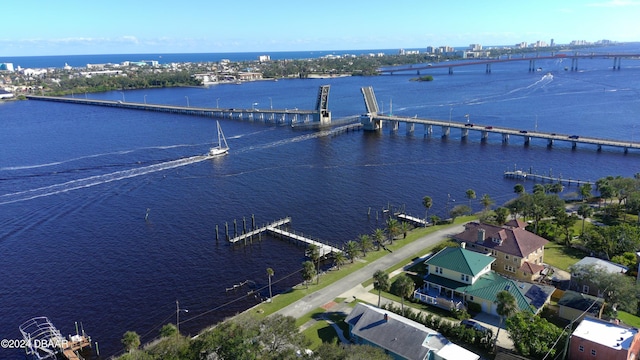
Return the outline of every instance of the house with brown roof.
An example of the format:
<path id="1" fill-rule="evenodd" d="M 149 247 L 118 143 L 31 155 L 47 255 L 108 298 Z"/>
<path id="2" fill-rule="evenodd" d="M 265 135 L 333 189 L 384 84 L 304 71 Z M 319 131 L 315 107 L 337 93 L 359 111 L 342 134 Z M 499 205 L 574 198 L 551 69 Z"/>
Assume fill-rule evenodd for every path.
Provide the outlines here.
<path id="1" fill-rule="evenodd" d="M 465 231 L 452 237 L 458 242 L 467 244 L 466 249 L 477 252 L 490 255 L 497 260 L 492 265 L 492 270 L 509 277 L 524 281 L 533 281 L 540 277 L 543 268 L 544 247 L 549 241 L 524 229 L 527 223 L 517 220 L 512 220 L 503 226 L 499 226 L 475 222 L 471 222 L 465 225 Z"/>

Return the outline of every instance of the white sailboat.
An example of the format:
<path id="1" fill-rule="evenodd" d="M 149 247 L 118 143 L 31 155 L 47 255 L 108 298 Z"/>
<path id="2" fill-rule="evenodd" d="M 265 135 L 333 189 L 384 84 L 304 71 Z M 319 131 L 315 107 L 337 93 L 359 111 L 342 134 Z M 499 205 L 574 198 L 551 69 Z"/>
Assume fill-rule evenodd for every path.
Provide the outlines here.
<path id="1" fill-rule="evenodd" d="M 211 156 L 219 156 L 227 154 L 229 150 L 227 143 L 219 123 L 219 121 L 216 121 L 217 124 L 218 140 L 217 146 L 210 148 L 208 155 Z"/>

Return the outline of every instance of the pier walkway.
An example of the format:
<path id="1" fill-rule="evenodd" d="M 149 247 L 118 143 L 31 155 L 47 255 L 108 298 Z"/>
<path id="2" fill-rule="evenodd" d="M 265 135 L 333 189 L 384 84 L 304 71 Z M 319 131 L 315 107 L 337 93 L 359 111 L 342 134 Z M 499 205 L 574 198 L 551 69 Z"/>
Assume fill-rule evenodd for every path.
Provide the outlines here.
<path id="1" fill-rule="evenodd" d="M 548 176 L 525 172 L 525 171 L 518 170 L 516 171 L 504 171 L 504 177 L 510 178 L 527 180 L 528 179 L 542 181 L 547 181 L 557 183 L 564 183 L 570 186 L 572 184 L 580 186 L 586 184 L 595 185 L 595 182 L 574 179 L 568 178 L 556 177 Z"/>
<path id="2" fill-rule="evenodd" d="M 290 217 L 286 217 L 261 227 L 229 239 L 229 242 L 233 244 L 242 241 L 246 242 L 256 236 L 260 237 L 262 233 L 267 232 L 281 238 L 285 238 L 310 245 L 313 245 L 319 248 L 321 257 L 329 256 L 332 253 L 342 253 L 342 250 L 336 245 L 332 245 L 325 241 L 311 239 L 310 237 L 290 231 L 281 229 L 280 226 L 292 223 Z"/>
<path id="3" fill-rule="evenodd" d="M 396 214 L 395 214 L 397 218 L 415 224 L 425 227 L 429 225 L 429 224 L 426 220 L 411 216 L 406 214 L 400 213 Z"/>

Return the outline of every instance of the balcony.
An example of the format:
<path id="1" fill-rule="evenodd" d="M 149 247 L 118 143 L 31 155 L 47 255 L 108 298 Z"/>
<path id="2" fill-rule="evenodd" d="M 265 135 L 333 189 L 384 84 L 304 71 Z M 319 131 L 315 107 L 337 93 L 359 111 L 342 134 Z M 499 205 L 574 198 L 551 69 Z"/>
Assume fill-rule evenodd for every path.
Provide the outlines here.
<path id="1" fill-rule="evenodd" d="M 449 289 L 443 288 L 439 289 L 425 286 L 414 291 L 413 297 L 420 302 L 451 311 L 456 310 L 466 310 L 463 297 Z"/>

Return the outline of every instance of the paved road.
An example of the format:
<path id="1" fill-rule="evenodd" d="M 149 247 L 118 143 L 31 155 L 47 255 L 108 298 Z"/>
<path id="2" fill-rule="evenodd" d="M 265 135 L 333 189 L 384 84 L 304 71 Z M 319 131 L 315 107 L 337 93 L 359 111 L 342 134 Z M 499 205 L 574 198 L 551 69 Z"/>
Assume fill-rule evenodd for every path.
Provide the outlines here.
<path id="1" fill-rule="evenodd" d="M 376 270 L 385 270 L 393 266 L 411 256 L 419 254 L 428 248 L 438 243 L 448 236 L 464 231 L 464 225 L 458 225 L 440 230 L 419 239 L 381 258 L 350 274 L 328 286 L 307 296 L 276 312 L 278 314 L 298 318 L 309 312 L 330 302 L 358 286 L 363 282 L 371 278 Z"/>

